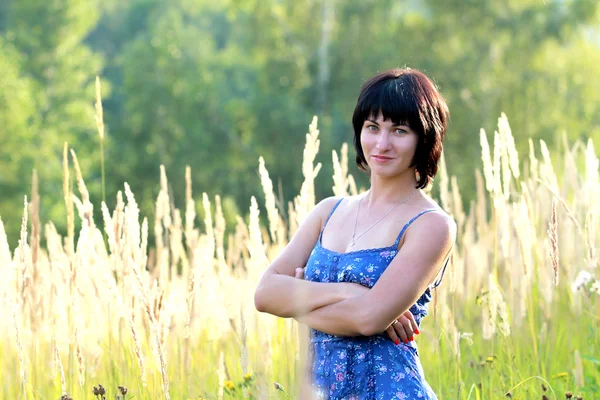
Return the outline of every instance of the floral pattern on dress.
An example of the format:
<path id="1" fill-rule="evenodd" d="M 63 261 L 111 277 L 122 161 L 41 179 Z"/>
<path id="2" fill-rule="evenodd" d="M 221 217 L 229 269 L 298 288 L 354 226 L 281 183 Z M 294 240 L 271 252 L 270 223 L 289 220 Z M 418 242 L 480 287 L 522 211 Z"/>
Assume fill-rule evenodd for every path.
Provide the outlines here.
<path id="1" fill-rule="evenodd" d="M 415 399 L 431 400 L 438 399 L 425 379 L 415 342 L 394 344 L 385 332 L 374 336 L 342 337 L 311 329 L 310 349 L 312 360 L 312 377 L 317 396 L 321 399 L 334 400 L 370 400 Z M 398 252 L 398 244 L 403 233 L 410 224 L 421 215 L 434 210 L 426 210 L 409 221 L 402 230 L 393 247 L 360 250 L 346 253 L 338 253 L 321 246 L 321 234 L 310 256 L 305 271 L 305 279 L 317 282 L 353 282 L 372 288 Z M 431 288 L 429 287 L 410 309 L 419 325 L 423 317 L 427 316 L 427 304 L 431 299 Z M 341 200 L 336 205 L 330 215 L 335 211 Z"/>

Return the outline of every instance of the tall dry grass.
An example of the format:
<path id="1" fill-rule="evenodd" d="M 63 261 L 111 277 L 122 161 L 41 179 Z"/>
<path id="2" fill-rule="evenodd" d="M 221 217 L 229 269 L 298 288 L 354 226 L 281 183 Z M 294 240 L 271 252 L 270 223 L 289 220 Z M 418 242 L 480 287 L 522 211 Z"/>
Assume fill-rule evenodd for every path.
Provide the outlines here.
<path id="1" fill-rule="evenodd" d="M 263 270 L 277 255 L 316 203 L 314 184 L 322 165 L 314 163 L 320 149 L 316 117 L 307 132 L 302 171 L 305 178 L 298 196 L 286 204 L 276 197 L 264 160 L 258 160 L 265 201 L 262 208 L 253 196 L 247 217 L 238 216 L 236 225 L 227 229 L 219 197 L 211 199 L 204 193 L 198 206 L 193 198 L 191 169 L 186 169 L 186 200 L 184 212 L 172 206 L 166 170 L 162 166 L 153 227 L 156 241 L 148 244 L 149 221 L 140 212 L 133 193 L 126 183 L 112 211 L 103 201 L 100 227 L 93 218 L 93 206 L 74 151 L 64 148 L 64 194 L 68 224 L 67 236 L 60 235 L 52 222 L 40 223 L 36 176 L 30 203 L 26 197 L 19 246 L 11 251 L 0 219 L 0 315 L 6 316 L 0 324 L 1 398 L 56 398 L 70 393 L 75 399 L 89 396 L 93 384 L 127 385 L 136 398 L 267 398 L 292 393 L 306 350 L 306 329 L 293 321 L 256 313 L 252 294 Z M 531 143 L 528 157 L 520 162 L 506 115 L 501 117 L 491 147 L 486 133 L 481 130 L 482 170 L 476 169 L 477 197 L 465 208 L 456 176 L 450 176 L 443 158 L 438 182 L 440 204 L 458 223 L 458 240 L 444 282 L 435 292 L 432 314 L 418 340 L 426 373 L 442 398 L 490 398 L 523 389 L 531 378 L 537 376 L 552 387 L 580 389 L 600 384 L 600 370 L 594 373 L 597 359 L 579 354 L 599 351 L 598 253 L 600 217 L 598 158 L 592 142 L 563 143 L 563 151 L 552 158 L 545 142 Z M 344 145 L 339 156 L 334 150 L 334 195 L 357 194 L 358 188 L 348 169 L 348 147 Z M 266 210 L 268 225 L 260 225 L 261 208 Z M 77 192 L 70 185 L 72 168 L 76 174 Z M 563 372 L 573 380 L 551 381 Z M 82 224 L 79 233 L 74 231 L 76 213 Z M 203 207 L 204 221 L 198 221 L 197 206 Z M 561 355 L 548 341 L 565 346 Z M 491 365 L 497 365 L 498 375 L 487 373 Z M 40 247 L 42 233 L 48 245 Z M 577 340 L 564 339 L 567 331 Z M 576 323 L 582 331 L 569 331 Z M 556 367 L 550 359 L 565 364 Z"/>

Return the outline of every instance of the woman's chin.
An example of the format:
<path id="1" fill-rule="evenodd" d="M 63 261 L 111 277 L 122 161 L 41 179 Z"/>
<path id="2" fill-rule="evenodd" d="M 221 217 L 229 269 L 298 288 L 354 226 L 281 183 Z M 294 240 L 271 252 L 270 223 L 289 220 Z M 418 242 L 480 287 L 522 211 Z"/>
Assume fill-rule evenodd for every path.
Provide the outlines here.
<path id="1" fill-rule="evenodd" d="M 393 169 L 383 168 L 371 168 L 371 177 L 377 176 L 378 177 L 388 179 L 397 177 L 401 174 L 399 172 Z"/>
<path id="2" fill-rule="evenodd" d="M 403 173 L 413 173 L 409 169 L 401 170 L 397 168 L 393 168 L 392 166 L 370 165 L 369 168 L 371 177 L 377 176 L 381 178 L 388 179 L 399 178 L 405 174 Z"/>

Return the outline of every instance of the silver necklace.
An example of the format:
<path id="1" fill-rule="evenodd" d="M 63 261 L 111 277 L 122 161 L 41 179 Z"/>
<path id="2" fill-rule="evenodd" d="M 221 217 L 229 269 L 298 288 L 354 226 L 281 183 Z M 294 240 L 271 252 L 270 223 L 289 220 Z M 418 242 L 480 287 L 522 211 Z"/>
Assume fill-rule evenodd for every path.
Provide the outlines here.
<path id="1" fill-rule="evenodd" d="M 360 209 L 360 205 L 363 199 L 366 195 L 362 197 L 359 201 L 355 222 L 354 228 L 352 236 L 352 242 L 350 248 L 355 246 L 356 240 L 359 239 L 375 226 L 387 216 L 399 205 L 407 202 L 411 198 L 413 197 L 415 193 L 420 192 L 417 190 L 414 192 L 405 199 L 397 203 L 385 214 L 368 228 L 364 232 L 357 236 L 356 235 L 356 231 L 359 214 Z"/>

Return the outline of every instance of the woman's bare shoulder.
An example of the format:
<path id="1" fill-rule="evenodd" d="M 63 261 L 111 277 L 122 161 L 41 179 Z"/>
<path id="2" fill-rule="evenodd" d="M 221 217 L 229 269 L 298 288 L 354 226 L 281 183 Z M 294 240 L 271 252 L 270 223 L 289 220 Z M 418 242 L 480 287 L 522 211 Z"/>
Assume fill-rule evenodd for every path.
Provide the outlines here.
<path id="1" fill-rule="evenodd" d="M 422 207 L 423 211 L 428 210 L 432 211 L 425 214 L 420 218 L 421 222 L 416 225 L 427 225 L 427 230 L 434 229 L 454 236 L 456 231 L 456 223 L 453 217 L 440 206 L 436 201 L 425 195 L 422 200 L 423 200 Z"/>
<path id="2" fill-rule="evenodd" d="M 315 210 L 320 216 L 324 222 L 331 213 L 338 202 L 340 208 L 335 210 L 341 210 L 356 203 L 360 199 L 361 195 L 357 195 L 339 196 L 334 196 L 328 197 L 322 200 L 315 206 Z"/>
<path id="3" fill-rule="evenodd" d="M 347 197 L 337 196 L 332 196 L 326 198 L 322 200 L 315 206 L 314 211 L 319 217 L 323 220 L 329 216 L 333 209 L 339 201 Z"/>
<path id="4" fill-rule="evenodd" d="M 412 236 L 418 238 L 417 241 L 426 238 L 431 239 L 437 236 L 444 241 L 452 243 L 456 240 L 457 228 L 456 222 L 452 216 L 440 207 L 430 207 L 431 212 L 427 212 L 418 219 L 413 229 Z"/>

